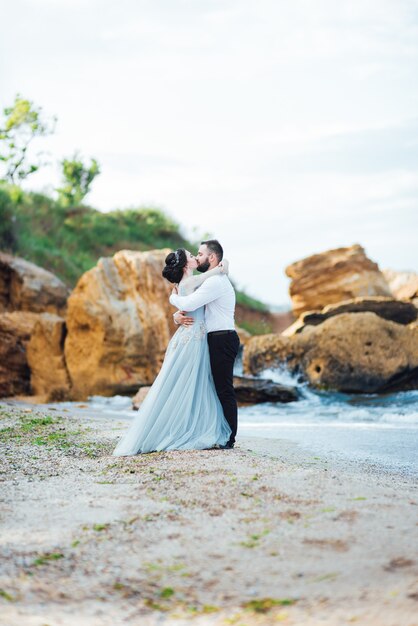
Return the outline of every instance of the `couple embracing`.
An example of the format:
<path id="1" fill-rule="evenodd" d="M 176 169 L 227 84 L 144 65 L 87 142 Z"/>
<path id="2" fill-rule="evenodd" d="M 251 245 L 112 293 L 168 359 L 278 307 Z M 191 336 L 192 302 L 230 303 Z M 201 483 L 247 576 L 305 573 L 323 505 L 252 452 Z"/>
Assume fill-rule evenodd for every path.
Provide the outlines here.
<path id="1" fill-rule="evenodd" d="M 188 250 L 179 249 L 166 257 L 163 277 L 175 285 L 169 302 L 179 309 L 173 317 L 179 328 L 170 340 L 161 369 L 127 432 L 122 438 L 113 452 L 114 456 L 126 456 L 155 451 L 183 449 L 233 448 L 237 429 L 237 406 L 233 384 L 233 368 L 240 344 L 234 325 L 235 293 L 228 277 L 228 262 L 223 259 L 223 248 L 217 240 L 203 241 L 195 258 Z M 192 275 L 195 268 L 201 275 Z"/>

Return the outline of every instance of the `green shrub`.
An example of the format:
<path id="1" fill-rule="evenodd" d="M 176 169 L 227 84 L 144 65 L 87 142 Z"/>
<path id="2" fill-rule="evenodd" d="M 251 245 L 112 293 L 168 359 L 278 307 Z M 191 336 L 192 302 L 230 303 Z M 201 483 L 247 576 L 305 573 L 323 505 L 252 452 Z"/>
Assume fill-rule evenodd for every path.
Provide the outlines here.
<path id="1" fill-rule="evenodd" d="M 0 187 L 0 248 L 33 262 L 53 272 L 70 286 L 74 286 L 80 276 L 95 265 L 101 256 L 110 256 L 122 248 L 141 251 L 153 249 L 185 247 L 196 253 L 197 245 L 190 242 L 182 235 L 180 226 L 161 210 L 151 207 L 142 207 L 123 209 L 117 209 L 104 213 L 86 205 L 74 206 L 65 206 L 47 195 L 35 192 L 24 192 L 20 187 L 4 185 Z M 267 305 L 237 290 L 237 303 L 256 311 L 267 312 Z M 268 332 L 263 324 L 262 328 L 251 328 L 252 333 Z"/>
<path id="2" fill-rule="evenodd" d="M 0 249 L 4 251 L 13 252 L 16 246 L 14 218 L 14 209 L 12 200 L 7 190 L 1 187 L 0 188 Z"/>

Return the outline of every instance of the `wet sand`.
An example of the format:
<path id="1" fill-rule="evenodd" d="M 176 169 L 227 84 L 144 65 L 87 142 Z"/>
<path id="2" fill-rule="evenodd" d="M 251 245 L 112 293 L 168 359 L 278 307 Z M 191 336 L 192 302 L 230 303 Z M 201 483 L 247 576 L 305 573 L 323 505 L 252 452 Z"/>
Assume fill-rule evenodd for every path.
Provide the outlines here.
<path id="1" fill-rule="evenodd" d="M 279 623 L 305 626 L 354 624 L 384 626 L 412 626 L 418 624 L 418 498 L 416 480 L 403 474 L 384 472 L 372 465 L 321 457 L 291 441 L 241 437 L 235 450 L 172 451 L 119 459 L 110 455 L 119 436 L 127 427 L 126 420 L 108 420 L 80 404 L 75 411 L 7 401 L 0 402 L 1 429 L 1 483 L 0 624 L 42 626 L 97 626 L 177 624 L 253 626 Z"/>

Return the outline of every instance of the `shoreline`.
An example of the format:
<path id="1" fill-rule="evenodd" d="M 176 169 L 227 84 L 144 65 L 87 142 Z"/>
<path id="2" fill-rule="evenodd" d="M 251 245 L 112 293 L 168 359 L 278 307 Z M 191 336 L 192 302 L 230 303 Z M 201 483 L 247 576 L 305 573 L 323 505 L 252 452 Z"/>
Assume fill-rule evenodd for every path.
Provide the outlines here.
<path id="1" fill-rule="evenodd" d="M 340 470 L 342 466 L 348 470 L 355 472 L 371 472 L 379 475 L 383 474 L 400 478 L 404 478 L 416 483 L 418 478 L 418 471 L 415 467 L 399 462 L 392 461 L 392 462 L 376 457 L 372 459 L 368 458 L 366 454 L 363 456 L 358 456 L 351 450 L 343 451 L 334 447 L 326 450 L 322 446 L 309 442 L 301 441 L 296 438 L 286 437 L 278 438 L 280 437 L 269 438 L 258 435 L 250 435 L 240 438 L 246 445 L 250 446 L 252 441 L 256 440 L 261 443 L 252 445 L 261 451 L 269 452 L 271 456 L 275 456 L 274 449 L 275 445 L 274 442 L 289 442 L 299 447 L 301 456 L 309 457 L 311 455 L 317 459 L 325 459 L 329 462 L 334 463 Z M 277 446 L 279 452 L 280 446 Z"/>
<path id="2" fill-rule="evenodd" d="M 151 626 L 158 624 L 267 625 L 274 623 L 309 626 L 359 623 L 380 626 L 413 626 L 418 605 L 418 564 L 411 550 L 417 539 L 418 486 L 412 478 L 340 459 L 326 459 L 290 440 L 241 437 L 235 450 L 170 451 L 130 457 L 111 457 L 111 452 L 127 421 L 94 415 L 91 409 L 84 414 L 18 405 L 0 401 L 2 428 L 10 428 L 2 439 L 2 487 L 0 604 L 5 625 L 40 626 L 47 623 L 68 626 L 83 623 L 96 626 L 124 623 Z"/>
<path id="3" fill-rule="evenodd" d="M 295 422 L 291 424 L 293 432 L 289 432 L 287 423 L 277 422 L 277 429 L 287 430 L 287 435 L 279 437 L 275 431 L 270 436 L 263 434 L 264 427 L 259 433 L 244 433 L 251 429 L 252 425 L 241 419 L 239 414 L 239 424 L 237 441 L 249 446 L 254 439 L 264 443 L 265 450 L 272 450 L 275 446 L 275 442 L 291 442 L 301 448 L 301 454 L 323 457 L 356 467 L 360 465 L 365 471 L 369 471 L 373 468 L 378 473 L 392 474 L 407 478 L 418 479 L 418 467 L 413 466 L 404 460 L 389 460 L 375 455 L 372 461 L 365 452 L 361 457 L 349 446 L 343 450 L 334 444 L 325 449 L 323 443 L 309 438 L 311 433 L 326 430 L 330 432 L 348 429 L 348 431 L 360 429 L 364 432 L 369 430 L 374 432 L 377 428 L 388 431 L 412 429 L 414 436 L 417 429 L 413 426 L 403 422 L 398 425 L 388 424 L 341 422 L 310 423 L 302 424 Z M 35 397 L 36 401 L 28 401 L 28 397 L 19 396 L 11 398 L 6 398 L 1 401 L 8 405 L 42 411 L 63 411 L 75 417 L 86 418 L 88 412 L 88 419 L 95 420 L 119 421 L 125 424 L 136 416 L 136 411 L 125 408 L 101 409 L 86 402 L 80 401 L 69 403 L 42 403 Z M 297 431 L 304 432 L 306 438 L 296 436 Z M 267 422 L 264 429 L 271 430 L 272 424 Z M 252 409 L 254 407 L 244 406 L 238 410 Z M 260 444 L 256 444 L 257 449 L 261 451 Z M 278 443 L 278 455 L 281 449 Z M 260 424 L 253 424 L 258 429 Z M 255 406 L 262 408 L 263 404 Z"/>

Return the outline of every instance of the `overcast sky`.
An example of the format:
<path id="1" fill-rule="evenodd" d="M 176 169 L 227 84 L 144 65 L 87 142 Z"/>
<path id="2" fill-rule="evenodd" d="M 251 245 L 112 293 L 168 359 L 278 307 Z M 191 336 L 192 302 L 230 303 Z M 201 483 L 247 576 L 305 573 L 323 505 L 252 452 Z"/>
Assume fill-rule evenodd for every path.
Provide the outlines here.
<path id="1" fill-rule="evenodd" d="M 59 181 L 57 161 L 78 149 L 86 157 L 95 156 L 103 169 L 86 201 L 101 210 L 143 205 L 160 206 L 184 226 L 185 234 L 209 232 L 219 238 L 231 263 L 231 277 L 251 294 L 275 305 L 288 302 L 288 282 L 283 270 L 288 263 L 326 249 L 360 243 L 381 268 L 418 269 L 418 0 L 168 0 L 15 0 L 3 6 L 0 27 L 0 106 L 9 105 L 17 91 L 59 118 L 55 135 L 37 144 L 52 153 L 55 164 L 30 178 L 27 188 L 55 187 Z"/>

